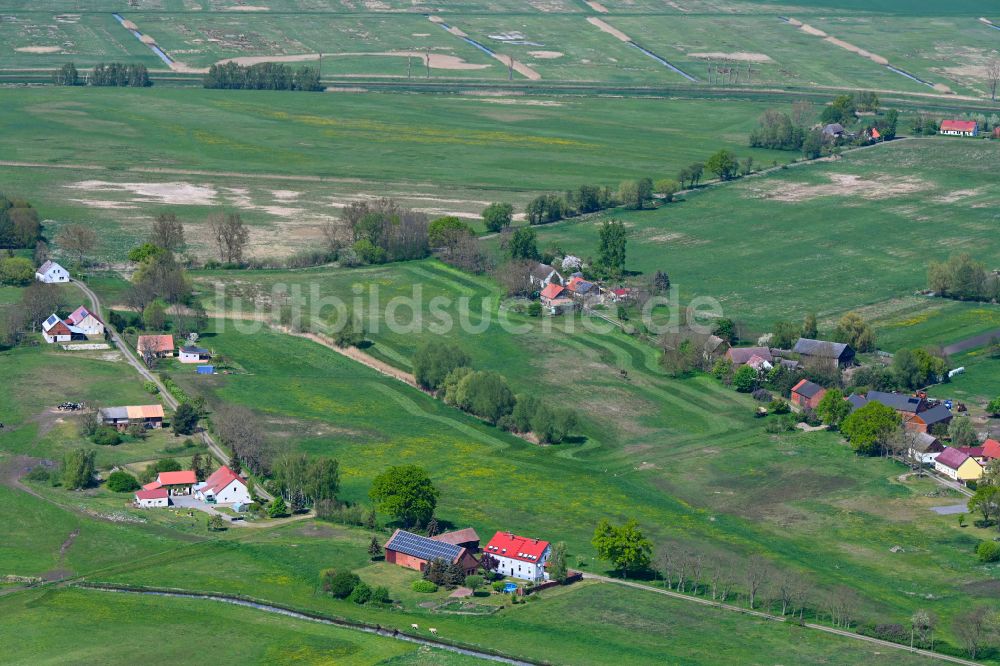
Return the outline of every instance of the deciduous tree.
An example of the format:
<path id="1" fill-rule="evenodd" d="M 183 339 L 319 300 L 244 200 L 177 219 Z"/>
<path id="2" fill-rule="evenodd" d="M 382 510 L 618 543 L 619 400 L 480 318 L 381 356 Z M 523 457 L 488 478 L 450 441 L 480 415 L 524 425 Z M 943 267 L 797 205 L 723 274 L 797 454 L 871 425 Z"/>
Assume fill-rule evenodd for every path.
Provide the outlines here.
<path id="1" fill-rule="evenodd" d="M 652 552 L 652 544 L 642 533 L 637 522 L 633 519 L 628 520 L 624 525 L 616 526 L 605 519 L 601 521 L 595 530 L 592 542 L 600 558 L 611 562 L 623 575 L 629 572 L 643 569 L 650 564 Z"/>
<path id="2" fill-rule="evenodd" d="M 423 523 L 430 519 L 436 507 L 439 494 L 426 472 L 420 467 L 414 465 L 390 466 L 373 480 L 368 496 L 377 504 L 379 510 L 401 520 L 406 528 L 416 523 Z"/>

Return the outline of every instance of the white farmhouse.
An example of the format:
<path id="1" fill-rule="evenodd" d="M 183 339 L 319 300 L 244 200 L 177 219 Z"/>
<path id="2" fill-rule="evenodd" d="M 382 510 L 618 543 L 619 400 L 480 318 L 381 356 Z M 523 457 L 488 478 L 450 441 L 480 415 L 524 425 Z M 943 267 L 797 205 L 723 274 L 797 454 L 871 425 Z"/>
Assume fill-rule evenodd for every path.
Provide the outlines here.
<path id="1" fill-rule="evenodd" d="M 70 278 L 68 271 L 57 263 L 47 259 L 35 273 L 35 280 L 46 283 L 62 283 L 69 282 Z"/>
<path id="2" fill-rule="evenodd" d="M 140 508 L 152 508 L 167 507 L 169 504 L 169 491 L 165 488 L 158 488 L 154 489 L 143 489 L 135 492 L 135 505 Z"/>
<path id="3" fill-rule="evenodd" d="M 74 332 L 90 338 L 98 338 L 104 336 L 105 330 L 104 324 L 94 314 L 87 310 L 84 306 L 80 306 L 71 314 L 67 317 L 66 322 Z"/>
<path id="4" fill-rule="evenodd" d="M 234 472 L 228 466 L 222 466 L 212 474 L 204 481 L 194 486 L 194 498 L 203 501 L 213 500 L 217 503 L 222 504 L 250 503 L 252 499 L 246 483 Z"/>
<path id="5" fill-rule="evenodd" d="M 548 579 L 548 575 L 545 571 L 545 566 L 552 550 L 549 542 L 515 535 L 509 532 L 497 532 L 484 549 L 484 553 L 490 555 L 498 561 L 497 572 L 503 575 L 530 581 L 537 582 Z"/>

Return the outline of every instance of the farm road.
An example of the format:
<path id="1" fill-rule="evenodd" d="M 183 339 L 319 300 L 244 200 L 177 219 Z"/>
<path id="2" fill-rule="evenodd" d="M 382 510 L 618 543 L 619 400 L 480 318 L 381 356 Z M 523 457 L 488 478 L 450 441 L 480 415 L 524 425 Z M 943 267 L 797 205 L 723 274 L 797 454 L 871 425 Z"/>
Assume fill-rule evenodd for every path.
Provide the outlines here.
<path id="1" fill-rule="evenodd" d="M 957 354 L 974 348 L 987 345 L 995 338 L 1000 338 L 1000 329 L 997 329 L 975 336 L 963 340 L 944 347 L 943 352 L 947 355 Z"/>
<path id="2" fill-rule="evenodd" d="M 583 578 L 634 588 L 667 596 L 677 599 L 739 613 L 777 622 L 786 622 L 786 618 L 715 601 L 708 599 L 691 596 L 649 585 L 593 574 L 584 573 Z M 917 648 L 911 648 L 907 646 L 862 635 L 849 631 L 807 622 L 803 626 L 808 628 L 881 646 L 913 653 L 933 659 L 969 666 L 982 666 L 977 662 Z"/>

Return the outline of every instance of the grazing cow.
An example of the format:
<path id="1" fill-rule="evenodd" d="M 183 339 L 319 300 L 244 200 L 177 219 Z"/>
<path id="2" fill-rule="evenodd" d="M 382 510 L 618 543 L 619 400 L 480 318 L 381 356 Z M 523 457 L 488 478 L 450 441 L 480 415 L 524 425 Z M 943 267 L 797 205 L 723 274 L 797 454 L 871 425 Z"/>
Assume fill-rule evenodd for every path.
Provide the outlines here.
<path id="1" fill-rule="evenodd" d="M 414 623 L 415 624 L 411 624 L 411 628 L 415 630 L 419 629 L 419 627 L 418 625 Z"/>
<path id="2" fill-rule="evenodd" d="M 429 628 L 430 633 L 434 634 L 435 636 L 437 633 L 437 632 L 436 628 Z"/>

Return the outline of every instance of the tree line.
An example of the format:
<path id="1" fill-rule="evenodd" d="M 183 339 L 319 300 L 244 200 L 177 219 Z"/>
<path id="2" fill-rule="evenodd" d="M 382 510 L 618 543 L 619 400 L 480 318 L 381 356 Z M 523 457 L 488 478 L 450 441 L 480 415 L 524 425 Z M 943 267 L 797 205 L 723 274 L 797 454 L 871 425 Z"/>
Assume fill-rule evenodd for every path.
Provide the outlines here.
<path id="1" fill-rule="evenodd" d="M 1000 300 L 1000 276 L 994 271 L 989 271 L 983 263 L 975 260 L 967 253 L 957 254 L 942 262 L 932 261 L 928 267 L 928 287 L 942 297 L 970 301 L 993 301 Z"/>
<path id="2" fill-rule="evenodd" d="M 203 80 L 203 87 L 209 89 L 285 90 L 322 91 L 325 87 L 321 84 L 319 70 L 311 67 L 302 67 L 294 70 L 287 65 L 279 63 L 262 63 L 246 66 L 233 62 L 212 65 Z"/>
<path id="3" fill-rule="evenodd" d="M 85 83 L 90 86 L 109 87 L 148 87 L 152 86 L 146 66 L 141 64 L 111 62 L 113 63 L 97 63 L 86 78 Z M 53 74 L 53 81 L 56 85 L 71 86 L 81 85 L 79 72 L 73 63 L 67 63 Z"/>
<path id="4" fill-rule="evenodd" d="M 533 433 L 540 443 L 559 443 L 565 440 L 578 425 L 577 415 L 573 410 L 562 407 L 552 407 L 531 395 L 525 394 L 516 396 L 503 376 L 493 371 L 476 371 L 470 365 L 471 359 L 462 349 L 449 343 L 437 340 L 428 340 L 419 347 L 413 357 L 414 376 L 421 387 L 442 397 L 445 402 L 486 420 L 504 430 L 522 434 Z"/>

